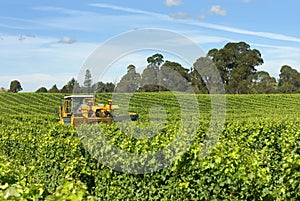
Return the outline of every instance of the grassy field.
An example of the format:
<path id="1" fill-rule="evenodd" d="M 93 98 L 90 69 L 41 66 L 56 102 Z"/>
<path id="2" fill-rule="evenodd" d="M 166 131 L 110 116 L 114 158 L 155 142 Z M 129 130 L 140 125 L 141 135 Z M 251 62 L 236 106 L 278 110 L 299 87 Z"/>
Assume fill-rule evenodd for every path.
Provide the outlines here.
<path id="1" fill-rule="evenodd" d="M 54 112 L 64 94 L 14 93 L 0 93 L 0 200 L 160 200 L 298 200 L 300 196 L 300 94 L 284 95 L 280 94 L 268 95 L 226 95 L 226 102 L 218 102 L 220 108 L 226 108 L 223 126 L 217 142 L 210 152 L 203 155 L 203 146 L 211 125 L 212 104 L 210 95 L 201 95 L 179 94 L 165 93 L 107 94 L 97 94 L 99 103 L 111 98 L 120 105 L 129 101 L 129 109 L 139 113 L 140 121 L 109 125 L 93 125 L 85 130 L 90 132 L 100 127 L 111 144 L 129 153 L 139 154 L 154 153 L 165 148 L 183 133 L 194 132 L 192 144 L 169 166 L 145 174 L 123 173 L 113 169 L 95 159 L 100 153 L 92 142 L 87 148 L 84 140 L 85 134 L 68 125 L 58 125 L 59 118 Z M 123 170 L 142 165 L 130 160 L 125 164 L 121 161 L 118 167 Z M 147 131 L 148 136 L 136 136 L 135 126 Z M 151 161 L 158 167 L 161 162 L 168 159 L 168 154 L 164 153 L 164 159 Z M 181 129 L 182 113 L 186 113 L 186 127 Z M 116 158 L 108 154 L 106 163 Z M 193 131 L 191 125 L 196 122 L 197 128 Z M 101 140 L 97 136 L 93 141 Z M 185 143 L 184 140 L 178 147 Z"/>

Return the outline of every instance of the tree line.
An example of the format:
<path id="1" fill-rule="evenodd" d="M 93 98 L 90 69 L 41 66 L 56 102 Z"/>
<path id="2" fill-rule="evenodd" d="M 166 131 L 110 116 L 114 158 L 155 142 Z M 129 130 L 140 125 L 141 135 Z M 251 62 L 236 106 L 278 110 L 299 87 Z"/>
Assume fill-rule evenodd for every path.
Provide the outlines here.
<path id="1" fill-rule="evenodd" d="M 191 68 L 184 68 L 181 64 L 170 61 L 164 61 L 163 55 L 157 53 L 147 58 L 148 65 L 141 74 L 137 73 L 135 66 L 131 64 L 127 68 L 127 73 L 121 79 L 116 88 L 116 92 L 127 92 L 144 91 L 148 92 L 155 91 L 165 91 L 169 90 L 176 91 L 186 91 L 190 89 L 197 93 L 209 93 L 219 89 L 217 83 L 223 85 L 227 94 L 246 94 L 250 93 L 254 94 L 289 93 L 300 93 L 300 73 L 295 69 L 288 65 L 284 65 L 281 67 L 278 81 L 266 71 L 258 71 L 256 68 L 264 63 L 263 59 L 259 50 L 255 49 L 251 49 L 250 45 L 244 42 L 239 42 L 235 43 L 227 43 L 222 49 L 212 49 L 203 57 L 198 58 Z M 218 72 L 212 72 L 212 69 L 217 69 Z"/>
<path id="2" fill-rule="evenodd" d="M 111 83 L 113 82 L 104 83 L 100 81 L 93 84 L 90 70 L 86 69 L 84 81 L 82 86 L 73 78 L 60 89 L 55 84 L 48 90 L 44 87 L 39 88 L 36 92 L 63 93 L 90 93 L 94 92 L 98 93 L 105 92 L 143 92 L 174 91 L 181 91 L 183 92 L 191 90 L 197 93 L 210 93 L 218 88 L 213 82 L 221 83 L 227 93 L 232 94 L 263 93 L 267 94 L 274 93 L 300 93 L 300 73 L 295 69 L 288 65 L 283 65 L 280 70 L 279 79 L 277 80 L 265 71 L 258 71 L 257 68 L 264 63 L 264 61 L 259 50 L 255 49 L 251 49 L 250 45 L 244 42 L 230 42 L 220 49 L 211 49 L 205 56 L 198 58 L 190 68 L 185 68 L 179 63 L 172 61 L 165 60 L 163 54 L 157 53 L 147 58 L 148 65 L 141 74 L 136 71 L 136 67 L 131 63 L 127 68 L 127 73 L 123 75 L 118 83 Z M 22 90 L 20 83 L 15 79 L 11 84 L 9 92 L 17 92 Z M 211 69 L 215 69 L 219 72 L 211 72 Z"/>
<path id="3" fill-rule="evenodd" d="M 94 84 L 92 84 L 92 80 L 90 71 L 87 68 L 83 87 L 82 85 L 81 87 L 79 83 L 75 78 L 73 78 L 69 81 L 60 89 L 58 88 L 56 84 L 54 84 L 51 88 L 47 89 L 46 87 L 41 87 L 39 88 L 34 92 L 39 93 L 66 93 L 64 94 L 73 93 L 90 93 L 95 92 L 99 93 L 106 92 L 112 92 L 115 90 L 115 86 L 116 85 L 111 82 L 104 83 L 102 82 L 98 82 Z M 0 92 L 11 92 L 16 93 L 22 91 L 23 89 L 19 80 L 14 80 L 12 81 L 11 82 L 10 87 L 7 91 L 6 89 L 2 87 L 0 88 Z"/>
<path id="4" fill-rule="evenodd" d="M 115 84 L 111 82 L 109 82 L 105 83 L 101 81 L 94 84 L 92 84 L 92 77 L 89 69 L 86 70 L 85 78 L 83 86 L 80 85 L 78 81 L 73 78 L 66 84 L 60 89 L 58 89 L 56 84 L 54 85 L 48 90 L 44 87 L 39 88 L 36 92 L 39 93 L 87 93 L 95 93 L 113 92 L 115 88 Z"/>

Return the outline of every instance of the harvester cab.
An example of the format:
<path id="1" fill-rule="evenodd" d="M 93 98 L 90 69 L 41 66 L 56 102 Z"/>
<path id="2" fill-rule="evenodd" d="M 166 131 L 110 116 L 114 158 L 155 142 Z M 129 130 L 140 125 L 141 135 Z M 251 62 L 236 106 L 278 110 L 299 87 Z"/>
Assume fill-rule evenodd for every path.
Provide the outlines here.
<path id="1" fill-rule="evenodd" d="M 95 104 L 96 99 L 94 95 L 73 95 L 69 96 L 65 96 L 61 101 L 60 110 L 60 124 L 70 124 L 76 127 L 80 126 L 83 123 L 98 123 L 100 122 L 111 123 L 114 121 L 122 121 L 126 119 L 130 119 L 130 120 L 134 121 L 138 120 L 138 114 L 130 112 L 126 115 L 121 116 L 117 116 L 114 114 L 118 107 L 117 105 L 112 105 L 112 100 L 108 100 L 106 104 Z"/>

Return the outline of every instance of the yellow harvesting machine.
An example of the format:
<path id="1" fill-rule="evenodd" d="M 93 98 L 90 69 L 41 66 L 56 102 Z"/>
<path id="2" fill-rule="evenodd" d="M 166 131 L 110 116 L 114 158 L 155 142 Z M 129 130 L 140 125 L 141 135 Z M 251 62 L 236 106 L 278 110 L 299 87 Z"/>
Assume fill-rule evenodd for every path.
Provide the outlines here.
<path id="1" fill-rule="evenodd" d="M 72 95 L 70 96 L 65 96 L 61 101 L 59 116 L 60 116 L 60 124 L 70 124 L 76 127 L 80 126 L 83 123 L 96 123 L 100 122 L 111 123 L 114 121 L 122 121 L 126 119 L 130 119 L 130 120 L 134 121 L 138 120 L 138 114 L 136 113 L 129 112 L 128 115 L 119 116 L 115 116 L 115 111 L 120 107 L 112 104 L 112 100 L 108 100 L 106 104 L 95 104 L 96 99 L 94 95 Z"/>

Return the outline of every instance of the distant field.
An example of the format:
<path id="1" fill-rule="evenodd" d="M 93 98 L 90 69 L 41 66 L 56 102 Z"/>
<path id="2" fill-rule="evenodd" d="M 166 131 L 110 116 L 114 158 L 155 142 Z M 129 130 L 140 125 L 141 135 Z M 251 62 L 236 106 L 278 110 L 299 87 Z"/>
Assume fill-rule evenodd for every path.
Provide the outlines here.
<path id="1" fill-rule="evenodd" d="M 121 107 L 123 102 L 129 101 L 129 109 L 139 113 L 141 121 L 126 125 L 128 132 L 134 131 L 133 126 L 140 126 L 158 132 L 147 139 L 136 139 L 119 130 L 117 125 L 102 125 L 110 142 L 125 151 L 138 154 L 156 151 L 168 146 L 178 135 L 182 110 L 187 113 L 190 123 L 196 119 L 199 123 L 192 146 L 175 162 L 170 166 L 159 171 L 142 175 L 120 173 L 98 163 L 84 148 L 75 128 L 67 125 L 58 125 L 59 118 L 54 112 L 59 106 L 63 94 L 17 93 L 0 93 L 0 200 L 5 198 L 13 200 L 57 200 L 61 199 L 80 200 L 214 200 L 298 200 L 300 196 L 300 94 L 248 95 L 226 95 L 226 103 L 221 102 L 219 107 L 226 107 L 226 112 L 224 128 L 214 149 L 204 157 L 200 156 L 206 133 L 210 125 L 211 111 L 211 97 L 207 95 L 196 95 L 197 107 L 191 104 L 194 96 L 190 94 L 179 94 L 182 102 L 178 101 L 172 93 L 158 93 L 112 94 L 97 94 L 98 102 L 104 104 L 109 97 Z M 159 118 L 163 121 L 152 126 L 151 118 Z"/>
<path id="2" fill-rule="evenodd" d="M 258 118 L 278 117 L 283 118 L 295 118 L 299 117 L 300 111 L 300 94 L 292 94 L 256 95 L 250 94 L 252 95 L 226 95 L 226 115 L 228 119 L 249 117 Z M 55 116 L 54 109 L 59 107 L 60 100 L 65 95 L 59 94 L 21 93 L 14 94 L 12 93 L 0 93 L 0 111 L 1 115 L 5 115 L 9 114 L 14 115 L 29 114 L 37 115 L 35 114 Z M 174 107 L 180 109 L 178 102 L 172 94 L 168 93 L 137 93 L 133 95 L 129 94 L 124 94 L 112 97 L 122 102 L 122 98 L 127 101 L 127 97 L 132 96 L 131 101 L 131 108 L 141 110 L 149 105 L 157 105 L 166 106 L 167 108 Z M 201 114 L 206 114 L 210 112 L 211 108 L 211 99 L 209 95 L 201 95 L 196 95 L 198 100 L 199 108 Z M 107 99 L 111 98 L 111 94 L 97 94 L 98 103 L 106 103 Z M 195 95 L 184 94 L 181 96 L 186 96 L 186 100 L 188 101 L 190 97 Z"/>

